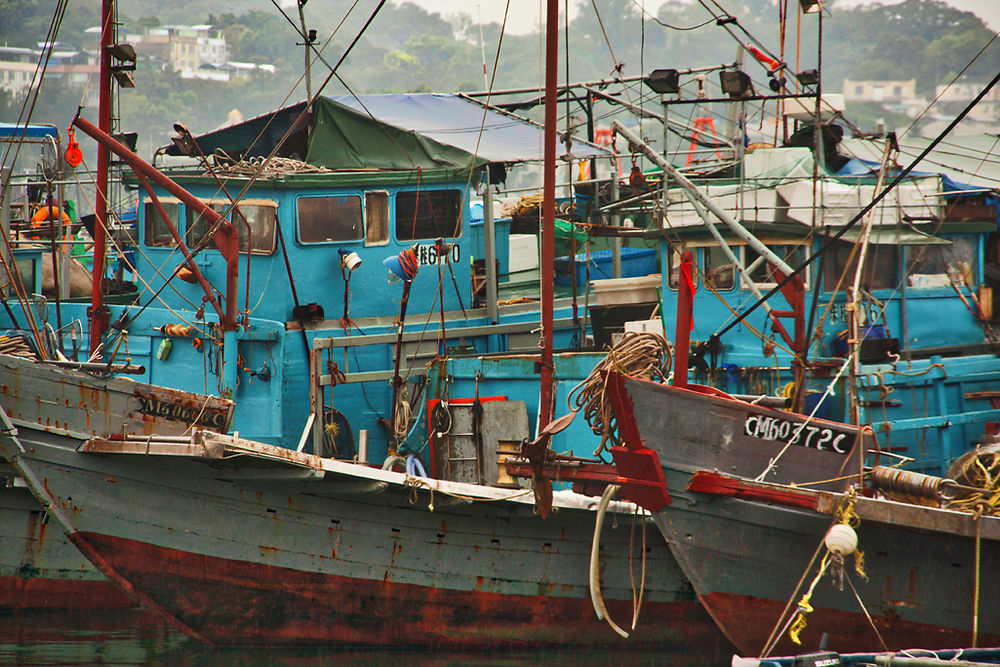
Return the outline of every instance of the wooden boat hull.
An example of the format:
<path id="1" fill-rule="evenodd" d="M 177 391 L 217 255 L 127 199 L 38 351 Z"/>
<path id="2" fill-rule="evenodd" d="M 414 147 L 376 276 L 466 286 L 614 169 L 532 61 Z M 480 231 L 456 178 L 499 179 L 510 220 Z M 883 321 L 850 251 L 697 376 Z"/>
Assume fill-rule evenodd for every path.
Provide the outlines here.
<path id="1" fill-rule="evenodd" d="M 787 604 L 793 609 L 819 569 L 814 553 L 823 554 L 822 541 L 846 495 L 839 492 L 749 481 L 746 466 L 768 462 L 752 439 L 732 437 L 724 449 L 720 444 L 733 429 L 715 421 L 730 408 L 707 396 L 700 410 L 690 396 L 643 381 L 626 379 L 608 383 L 631 410 L 615 409 L 624 433 L 632 426 L 644 445 L 658 452 L 672 503 L 657 516 L 657 523 L 698 596 L 726 636 L 746 655 L 758 655 L 779 623 Z M 1000 584 L 990 573 L 1000 566 L 1000 518 L 982 517 L 977 545 L 976 523 L 969 514 L 864 497 L 857 499 L 859 549 L 863 550 L 866 580 L 855 573 L 853 559 L 848 557 L 845 569 L 864 606 L 864 610 L 846 580 L 842 591 L 832 585 L 828 575 L 819 582 L 809 602 L 815 610 L 806 616 L 808 626 L 801 632 L 802 646 L 793 645 L 784 632 L 775 652 L 789 654 L 819 648 L 822 640 L 831 650 L 858 651 L 919 647 L 931 649 L 973 645 L 974 597 L 979 593 L 978 645 L 1000 644 L 1000 618 L 995 614 Z M 792 446 L 788 451 L 801 455 L 777 474 L 798 474 L 809 480 L 830 479 L 839 466 L 824 451 Z M 692 422 L 702 420 L 704 443 L 682 440 L 684 430 L 663 425 L 682 413 Z M 721 450 L 743 476 L 719 471 Z M 815 455 L 815 470 L 808 472 L 808 454 Z"/>
<path id="2" fill-rule="evenodd" d="M 202 427 L 227 428 L 232 410 L 232 403 L 117 378 L 108 379 L 0 354 L 0 395 L 16 423 L 59 432 L 70 428 L 93 436 L 126 432 L 136 436 L 149 434 L 178 435 L 196 420 Z M 86 559 L 66 536 L 58 523 L 51 523 L 38 502 L 11 468 L 0 471 L 0 558 L 0 611 L 43 609 L 85 610 L 127 608 L 136 604 Z"/>
<path id="3" fill-rule="evenodd" d="M 47 520 L 38 502 L 26 487 L 0 487 L 0 595 L 0 613 L 30 610 L 71 609 L 112 609 L 133 607 L 135 603 L 91 564 L 68 539 L 60 526 Z"/>
<path id="4" fill-rule="evenodd" d="M 215 644 L 342 644 L 475 647 L 559 644 L 603 645 L 620 639 L 594 613 L 587 581 L 597 499 L 558 491 L 555 513 L 544 521 L 534 514 L 530 493 L 426 480 L 221 436 L 225 447 L 241 446 L 213 457 L 168 454 L 168 444 L 152 445 L 154 454 L 87 453 L 83 440 L 27 427 L 1 438 L 3 450 L 83 552 L 136 599 L 193 636 Z M 632 642 L 714 650 L 728 646 L 700 605 L 665 544 L 656 540 L 647 543 L 642 611 Z M 640 523 L 633 528 L 627 505 L 615 506 L 617 530 L 605 527 L 601 550 L 601 586 L 611 614 L 622 624 L 631 619 L 633 592 L 639 593 L 643 558 Z M 477 492 L 485 502 L 468 502 Z"/>

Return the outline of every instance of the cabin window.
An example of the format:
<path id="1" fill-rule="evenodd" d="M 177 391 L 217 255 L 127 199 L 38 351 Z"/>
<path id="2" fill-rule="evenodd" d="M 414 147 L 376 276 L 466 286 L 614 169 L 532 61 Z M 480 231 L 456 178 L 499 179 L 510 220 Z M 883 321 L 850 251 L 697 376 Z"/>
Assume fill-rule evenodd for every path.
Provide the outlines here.
<path id="1" fill-rule="evenodd" d="M 970 286 L 975 282 L 977 271 L 976 261 L 977 253 L 976 239 L 967 237 L 949 238 L 950 244 L 944 245 L 911 246 L 907 248 L 908 272 L 907 270 L 908 287 L 950 287 L 953 283 L 960 284 L 965 280 Z"/>
<path id="2" fill-rule="evenodd" d="M 235 219 L 234 225 L 237 229 L 239 241 L 239 252 L 251 251 L 258 254 L 270 254 L 275 250 L 276 207 L 272 205 L 258 205 L 242 203 L 238 206 L 238 213 L 226 219 L 231 221 Z M 189 207 L 187 211 L 187 221 L 186 242 L 190 248 L 199 244 L 211 228 L 208 220 Z M 228 204 L 220 202 L 211 202 L 210 208 L 221 215 L 229 208 Z"/>
<path id="3" fill-rule="evenodd" d="M 704 265 L 703 270 L 705 283 L 717 290 L 728 290 L 734 287 L 736 280 L 736 268 L 721 247 L 711 246 L 703 248 Z"/>
<path id="4" fill-rule="evenodd" d="M 744 265 L 748 270 L 749 276 L 754 283 L 760 285 L 774 285 L 780 282 L 772 266 L 765 260 L 751 247 L 745 245 L 744 252 Z M 801 266 L 807 257 L 807 247 L 800 245 L 791 245 L 769 244 L 769 249 L 784 261 L 793 270 Z M 808 268 L 800 274 L 804 283 L 808 285 Z"/>
<path id="5" fill-rule="evenodd" d="M 276 207 L 268 205 L 255 205 L 239 204 L 238 209 L 238 214 L 232 217 L 233 223 L 237 228 L 239 240 L 239 251 L 244 253 L 250 250 L 255 253 L 268 254 L 274 252 L 276 236 L 275 231 Z M 223 209 L 214 204 L 212 208 L 221 213 Z"/>
<path id="6" fill-rule="evenodd" d="M 325 197 L 301 197 L 297 203 L 299 241 L 303 243 L 319 243 L 356 241 L 364 238 L 361 198 L 356 195 Z"/>
<path id="7" fill-rule="evenodd" d="M 365 192 L 365 203 L 366 245 L 380 245 L 388 242 L 389 228 L 389 214 L 388 193 L 383 191 Z"/>
<path id="8" fill-rule="evenodd" d="M 426 190 L 398 192 L 395 196 L 395 234 L 398 241 L 455 237 L 461 235 L 461 194 L 459 190 Z"/>
<path id="9" fill-rule="evenodd" d="M 678 289 L 679 279 L 679 269 L 681 261 L 681 252 L 675 249 L 672 249 L 667 253 L 668 257 L 668 287 L 674 290 Z"/>
<path id="10" fill-rule="evenodd" d="M 867 252 L 861 277 L 860 284 L 866 291 L 895 288 L 899 257 L 898 248 L 895 244 L 870 244 Z M 853 251 L 856 244 L 837 240 L 830 246 L 823 261 L 823 290 L 828 291 L 836 291 L 839 282 L 841 290 L 853 284 L 857 268 L 857 253 Z"/>
<path id="11" fill-rule="evenodd" d="M 145 245 L 151 247 L 172 247 L 176 245 L 167 225 L 152 201 L 146 201 L 144 208 L 144 235 Z M 179 226 L 179 204 L 175 202 L 165 202 L 161 201 L 162 207 L 177 230 Z"/>

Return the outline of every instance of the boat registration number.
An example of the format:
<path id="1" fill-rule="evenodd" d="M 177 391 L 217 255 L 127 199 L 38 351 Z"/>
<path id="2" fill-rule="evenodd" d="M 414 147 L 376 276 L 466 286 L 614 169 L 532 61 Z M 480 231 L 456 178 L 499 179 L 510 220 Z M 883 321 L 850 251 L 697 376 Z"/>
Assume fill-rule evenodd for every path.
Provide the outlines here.
<path id="1" fill-rule="evenodd" d="M 181 421 L 206 427 L 221 429 L 226 426 L 227 416 L 226 412 L 201 406 L 193 406 L 176 403 L 172 403 L 151 397 L 135 395 L 139 402 L 139 411 L 143 414 L 170 420 Z"/>
<path id="2" fill-rule="evenodd" d="M 844 455 L 848 454 L 850 444 L 847 433 L 838 432 L 830 428 L 807 424 L 803 425 L 789 420 L 768 416 L 750 414 L 745 421 L 745 435 L 767 440 L 786 442 L 795 445 L 827 451 L 831 451 Z"/>
<path id="3" fill-rule="evenodd" d="M 413 248 L 416 255 L 420 266 L 425 266 L 436 265 L 439 257 L 437 247 L 433 244 L 419 244 Z M 449 261 L 453 263 L 459 262 L 460 258 L 460 247 L 457 243 L 452 245 L 449 255 Z"/>

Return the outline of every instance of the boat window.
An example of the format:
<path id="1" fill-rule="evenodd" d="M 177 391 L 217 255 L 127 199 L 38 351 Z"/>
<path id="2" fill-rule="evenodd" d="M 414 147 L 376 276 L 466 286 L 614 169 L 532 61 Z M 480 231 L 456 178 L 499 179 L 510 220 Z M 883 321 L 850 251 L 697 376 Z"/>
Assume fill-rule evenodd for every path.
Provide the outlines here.
<path id="1" fill-rule="evenodd" d="M 459 190 L 401 191 L 395 195 L 395 234 L 398 241 L 421 239 L 430 239 L 456 237 L 461 235 L 461 194 Z"/>
<path id="2" fill-rule="evenodd" d="M 389 211 L 388 202 L 388 193 L 383 191 L 365 192 L 366 245 L 380 245 L 388 242 Z"/>
<path id="3" fill-rule="evenodd" d="M 916 288 L 933 287 L 950 287 L 953 283 L 960 284 L 964 281 L 970 286 L 974 283 L 977 273 L 976 259 L 977 255 L 976 239 L 969 237 L 949 238 L 950 245 L 929 245 L 907 248 L 908 269 L 907 274 L 907 286 Z"/>
<path id="4" fill-rule="evenodd" d="M 751 247 L 744 246 L 745 267 L 749 270 L 750 277 L 755 284 L 772 286 L 779 282 L 772 267 Z M 794 269 L 802 265 L 807 256 L 807 247 L 799 245 L 768 244 L 769 249 L 784 260 L 787 265 Z M 808 286 L 808 269 L 802 275 L 804 283 Z"/>
<path id="5" fill-rule="evenodd" d="M 239 252 L 247 252 L 252 239 L 252 253 L 269 254 L 275 250 L 275 227 L 276 207 L 268 205 L 244 204 L 239 205 L 239 213 L 226 219 L 234 219 L 239 239 Z M 193 247 L 200 243 L 210 229 L 210 222 L 188 206 L 187 211 L 187 227 L 185 240 L 189 247 Z M 221 202 L 213 202 L 209 205 L 215 212 L 222 214 L 228 209 L 228 205 Z"/>
<path id="6" fill-rule="evenodd" d="M 252 252 L 256 253 L 267 254 L 274 252 L 276 235 L 275 230 L 276 207 L 264 205 L 250 205 L 242 204 L 238 207 L 240 215 L 233 216 L 233 220 L 238 232 L 240 252 L 247 252 L 252 241 Z M 213 208 L 221 213 L 224 208 L 213 204 Z"/>
<path id="7" fill-rule="evenodd" d="M 299 241 L 303 243 L 318 243 L 356 241 L 364 238 L 361 198 L 356 195 L 344 195 L 340 196 L 316 197 L 299 197 L 297 204 Z"/>
<path id="8" fill-rule="evenodd" d="M 860 284 L 865 290 L 890 289 L 895 287 L 897 282 L 899 255 L 898 247 L 893 244 L 870 244 L 865 259 Z M 853 284 L 857 263 L 857 253 L 853 251 L 855 243 L 837 240 L 830 246 L 823 261 L 823 290 L 834 291 L 839 283 L 841 290 Z"/>
<path id="9" fill-rule="evenodd" d="M 675 290 L 678 288 L 679 276 L 679 270 L 681 259 L 681 252 L 675 249 L 671 249 L 668 253 L 668 288 Z"/>
<path id="10" fill-rule="evenodd" d="M 147 201 L 144 207 L 144 237 L 145 245 L 151 247 L 172 247 L 176 245 L 166 223 L 162 218 L 153 202 Z M 176 229 L 179 225 L 179 204 L 175 202 L 165 202 L 161 201 L 162 207 L 170 218 Z"/>
<path id="11" fill-rule="evenodd" d="M 732 289 L 735 284 L 736 268 L 729 258 L 720 247 L 710 246 L 703 248 L 704 265 L 702 269 L 706 283 L 718 290 L 725 290 Z"/>

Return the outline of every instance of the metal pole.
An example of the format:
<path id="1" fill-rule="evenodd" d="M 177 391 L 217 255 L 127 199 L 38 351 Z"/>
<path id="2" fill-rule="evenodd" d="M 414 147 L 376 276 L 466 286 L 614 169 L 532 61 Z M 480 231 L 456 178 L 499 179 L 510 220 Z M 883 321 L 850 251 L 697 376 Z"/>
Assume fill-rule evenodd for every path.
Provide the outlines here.
<path id="1" fill-rule="evenodd" d="M 613 278 L 621 278 L 621 237 L 615 236 L 612 242 L 612 274 Z M 612 158 L 611 169 L 611 177 L 609 194 L 612 201 L 617 201 L 619 194 L 619 176 L 617 169 L 616 158 Z M 620 217 L 618 213 L 614 212 L 609 217 L 609 225 L 617 227 L 620 223 Z"/>
<path id="2" fill-rule="evenodd" d="M 103 278 L 105 271 L 105 229 L 107 224 L 108 196 L 108 177 L 110 165 L 110 149 L 101 142 L 98 146 L 93 259 L 90 344 L 91 355 L 97 351 L 110 320 L 110 314 L 103 302 Z M 114 37 L 114 0 L 102 0 L 102 22 L 100 64 L 98 128 L 108 136 L 111 132 L 111 56 L 109 47 L 113 45 Z"/>
<path id="3" fill-rule="evenodd" d="M 554 285 L 555 177 L 557 106 L 556 96 L 558 55 L 558 0 L 547 0 L 546 29 L 545 106 L 542 247 L 541 312 L 542 343 L 540 367 L 540 389 L 538 431 L 550 423 L 553 406 L 553 319 Z"/>
<path id="4" fill-rule="evenodd" d="M 495 228 L 492 186 L 490 182 L 490 171 L 488 165 L 485 170 L 485 180 L 483 196 L 484 224 L 484 243 L 485 265 L 486 295 L 486 305 L 487 313 L 491 323 L 496 323 L 498 319 L 496 255 L 495 238 Z"/>
<path id="5" fill-rule="evenodd" d="M 2 168 L 0 172 L 0 229 L 5 238 L 10 238 L 10 203 L 13 193 L 13 188 L 11 182 L 11 176 L 12 172 L 10 168 Z M 14 266 L 9 244 L 4 243 L 0 245 L 0 250 L 3 254 L 3 265 L 14 268 Z M 11 287 L 6 272 L 0 272 L 0 295 L 7 296 Z"/>

